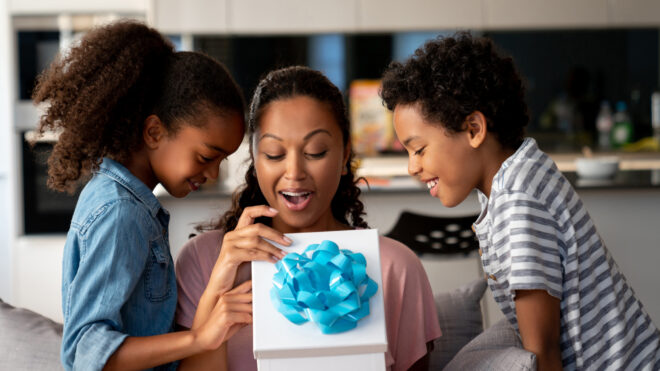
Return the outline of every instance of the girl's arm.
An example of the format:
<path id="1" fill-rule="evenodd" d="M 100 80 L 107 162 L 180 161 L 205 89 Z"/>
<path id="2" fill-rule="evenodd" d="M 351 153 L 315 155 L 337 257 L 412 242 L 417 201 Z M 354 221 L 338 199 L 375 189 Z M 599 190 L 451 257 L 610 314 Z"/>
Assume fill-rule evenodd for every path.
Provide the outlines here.
<path id="1" fill-rule="evenodd" d="M 516 316 L 524 348 L 537 356 L 537 369 L 541 371 L 562 369 L 562 365 L 560 345 L 560 300 L 550 295 L 544 290 L 517 290 L 515 297 Z"/>
<path id="2" fill-rule="evenodd" d="M 208 315 L 208 320 L 196 328 L 190 330 L 146 337 L 128 337 L 109 359 L 103 370 L 139 370 L 153 367 L 188 357 L 192 355 L 217 349 L 241 327 L 252 322 L 251 309 L 251 281 L 247 281 L 221 296 L 216 302 L 212 311 Z"/>

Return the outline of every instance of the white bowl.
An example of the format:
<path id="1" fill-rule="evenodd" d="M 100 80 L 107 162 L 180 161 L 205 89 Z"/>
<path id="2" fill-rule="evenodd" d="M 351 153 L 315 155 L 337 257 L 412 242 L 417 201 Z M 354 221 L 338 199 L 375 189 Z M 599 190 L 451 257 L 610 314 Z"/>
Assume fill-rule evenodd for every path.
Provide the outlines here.
<path id="1" fill-rule="evenodd" d="M 610 178 L 616 174 L 619 166 L 619 158 L 615 156 L 608 156 L 606 157 L 580 157 L 575 160 L 577 175 L 581 178 L 597 179 Z"/>

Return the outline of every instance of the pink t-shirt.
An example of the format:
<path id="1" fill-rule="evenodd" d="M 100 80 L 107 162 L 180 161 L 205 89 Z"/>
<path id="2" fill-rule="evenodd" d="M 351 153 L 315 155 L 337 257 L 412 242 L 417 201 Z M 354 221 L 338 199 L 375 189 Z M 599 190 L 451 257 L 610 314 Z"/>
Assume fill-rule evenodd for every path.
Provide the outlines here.
<path id="1" fill-rule="evenodd" d="M 437 318 L 433 296 L 429 282 L 420 260 L 409 248 L 397 241 L 383 236 L 379 237 L 388 345 L 386 361 L 389 370 L 406 370 L 427 353 L 427 343 L 441 336 L 441 332 Z M 192 325 L 198 302 L 207 284 L 221 248 L 223 233 L 219 231 L 211 231 L 202 234 L 189 241 L 182 249 L 176 261 L 176 273 L 178 288 L 178 300 L 176 320 L 179 325 L 190 329 Z M 252 325 L 238 331 L 227 343 L 229 370 L 258 370 L 252 351 Z M 251 278 L 250 265 L 246 263 L 239 267 L 236 285 Z"/>

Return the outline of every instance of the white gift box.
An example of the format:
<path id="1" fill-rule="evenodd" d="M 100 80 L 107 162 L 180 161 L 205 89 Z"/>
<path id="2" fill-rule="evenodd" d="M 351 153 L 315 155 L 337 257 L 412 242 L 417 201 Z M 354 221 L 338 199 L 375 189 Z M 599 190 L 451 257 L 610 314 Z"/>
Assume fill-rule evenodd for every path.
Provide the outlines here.
<path id="1" fill-rule="evenodd" d="M 366 273 L 378 286 L 378 290 L 369 300 L 370 311 L 369 315 L 359 320 L 356 328 L 338 334 L 323 334 L 318 326 L 311 321 L 298 325 L 291 322 L 277 310 L 271 301 L 270 291 L 273 286 L 273 277 L 277 270 L 274 264 L 266 262 L 252 262 L 253 310 L 253 350 L 260 371 L 335 370 L 384 370 L 387 344 L 380 263 L 378 232 L 374 229 L 357 230 L 285 234 L 294 241 L 291 246 L 285 247 L 275 244 L 288 252 L 302 253 L 311 244 L 319 244 L 325 240 L 333 241 L 342 249 L 346 249 L 363 254 L 366 260 Z"/>

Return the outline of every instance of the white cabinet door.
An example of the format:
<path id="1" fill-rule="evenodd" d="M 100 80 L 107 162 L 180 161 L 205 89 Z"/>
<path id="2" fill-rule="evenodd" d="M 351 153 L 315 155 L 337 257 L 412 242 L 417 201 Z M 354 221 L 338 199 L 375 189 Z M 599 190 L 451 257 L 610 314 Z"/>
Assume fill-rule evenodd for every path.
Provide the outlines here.
<path id="1" fill-rule="evenodd" d="M 356 0 L 228 0 L 229 30 L 233 33 L 306 33 L 349 32 L 356 30 Z"/>
<path id="2" fill-rule="evenodd" d="M 606 27 L 608 21 L 606 1 L 599 0 L 483 0 L 485 17 L 484 27 L 490 29 L 517 29 L 526 28 L 530 29 L 547 28 L 575 28 Z"/>
<path id="3" fill-rule="evenodd" d="M 33 14 L 38 15 L 68 13 L 104 13 L 108 12 L 113 13 L 142 14 L 146 14 L 149 9 L 149 0 L 114 0 L 110 1 L 104 0 L 8 0 L 10 13 L 13 15 L 26 15 Z"/>
<path id="4" fill-rule="evenodd" d="M 660 1 L 656 0 L 609 0 L 609 4 L 610 24 L 614 26 L 647 26 L 658 27 L 660 24 Z"/>
<path id="5" fill-rule="evenodd" d="M 196 34 L 214 34 L 227 32 L 227 0 L 154 0 L 153 23 L 158 30 L 165 33 Z"/>
<path id="6" fill-rule="evenodd" d="M 404 1 L 382 0 L 359 0 L 358 15 L 359 30 L 364 31 L 386 31 L 399 30 L 403 31 L 434 30 L 481 28 L 483 23 L 483 13 L 482 0 L 465 0 L 461 1 L 449 0 L 408 0 Z"/>

